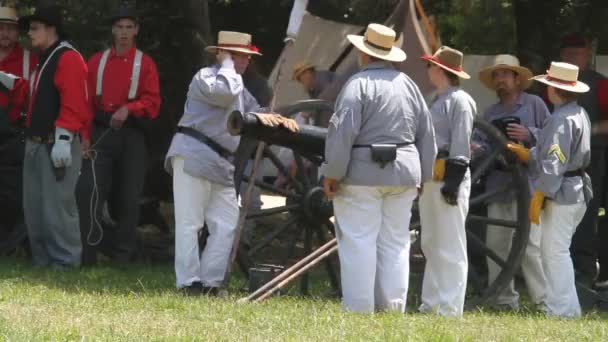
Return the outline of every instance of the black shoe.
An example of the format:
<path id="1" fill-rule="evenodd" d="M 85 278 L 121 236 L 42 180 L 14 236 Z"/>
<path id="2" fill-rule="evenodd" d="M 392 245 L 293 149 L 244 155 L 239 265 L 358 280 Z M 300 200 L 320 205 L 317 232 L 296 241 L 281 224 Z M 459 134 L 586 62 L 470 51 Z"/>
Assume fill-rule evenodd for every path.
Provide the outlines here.
<path id="1" fill-rule="evenodd" d="M 185 295 L 190 296 L 200 296 L 203 292 L 203 288 L 204 288 L 201 282 L 194 282 L 190 285 L 184 287 L 180 289 Z"/>

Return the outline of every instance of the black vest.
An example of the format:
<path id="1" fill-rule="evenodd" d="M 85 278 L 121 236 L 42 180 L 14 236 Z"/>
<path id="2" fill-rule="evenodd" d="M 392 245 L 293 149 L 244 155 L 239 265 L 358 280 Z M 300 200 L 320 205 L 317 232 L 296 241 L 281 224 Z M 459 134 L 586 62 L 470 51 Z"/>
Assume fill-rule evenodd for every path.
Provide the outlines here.
<path id="1" fill-rule="evenodd" d="M 36 78 L 32 77 L 30 82 L 37 82 L 37 89 L 34 88 L 35 96 L 31 108 L 30 122 L 27 131 L 27 136 L 34 136 L 47 137 L 54 133 L 55 123 L 59 115 L 61 100 L 57 89 L 54 83 L 54 78 L 60 57 L 67 51 L 72 50 L 71 46 L 62 46 L 62 42 L 58 42 L 49 48 L 41 58 L 36 68 Z M 36 83 L 32 86 L 35 87 Z"/>

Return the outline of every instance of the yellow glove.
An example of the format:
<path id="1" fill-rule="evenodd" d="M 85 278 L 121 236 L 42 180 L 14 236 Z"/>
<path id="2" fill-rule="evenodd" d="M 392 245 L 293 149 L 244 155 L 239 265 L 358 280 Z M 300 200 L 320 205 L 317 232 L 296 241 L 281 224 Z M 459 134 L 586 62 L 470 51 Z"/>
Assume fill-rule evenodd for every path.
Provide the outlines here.
<path id="1" fill-rule="evenodd" d="M 526 148 L 521 145 L 518 144 L 508 143 L 507 146 L 508 149 L 515 154 L 520 161 L 526 163 L 529 161 L 529 149 Z"/>
<path id="2" fill-rule="evenodd" d="M 533 196 L 530 202 L 529 213 L 529 218 L 530 222 L 536 224 L 540 224 L 540 215 L 544 205 L 545 195 L 544 193 L 539 191 L 535 191 Z"/>
<path id="3" fill-rule="evenodd" d="M 433 171 L 433 180 L 438 182 L 443 180 L 445 175 L 446 161 L 446 159 L 437 159 L 434 164 Z"/>

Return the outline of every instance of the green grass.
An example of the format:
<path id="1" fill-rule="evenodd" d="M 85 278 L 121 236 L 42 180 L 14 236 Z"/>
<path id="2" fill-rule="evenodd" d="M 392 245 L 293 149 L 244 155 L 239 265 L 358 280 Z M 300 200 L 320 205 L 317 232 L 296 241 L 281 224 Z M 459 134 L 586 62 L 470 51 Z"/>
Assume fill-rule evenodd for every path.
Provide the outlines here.
<path id="1" fill-rule="evenodd" d="M 595 313 L 587 314 L 583 319 L 571 321 L 545 318 L 541 315 L 527 311 L 509 314 L 466 312 L 464 319 L 446 319 L 432 315 L 412 314 L 403 315 L 393 314 L 360 315 L 342 312 L 339 301 L 325 298 L 304 299 L 293 296 L 272 299 L 260 304 L 235 304 L 236 300 L 244 294 L 234 290 L 228 299 L 183 297 L 174 290 L 174 278 L 171 266 L 134 266 L 118 269 L 108 267 L 60 272 L 30 267 L 22 261 L 0 258 L 0 339 L 13 341 L 32 340 L 72 341 L 91 340 L 185 340 L 216 341 L 309 340 L 422 341 L 564 341 L 608 341 L 608 317 Z"/>

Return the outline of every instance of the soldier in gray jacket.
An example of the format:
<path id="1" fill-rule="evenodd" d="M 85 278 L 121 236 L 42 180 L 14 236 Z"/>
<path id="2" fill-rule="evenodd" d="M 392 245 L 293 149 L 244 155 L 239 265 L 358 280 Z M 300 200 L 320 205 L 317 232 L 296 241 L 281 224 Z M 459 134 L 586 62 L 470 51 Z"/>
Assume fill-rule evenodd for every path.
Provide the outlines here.
<path id="1" fill-rule="evenodd" d="M 476 114 L 476 104 L 469 94 L 460 88 L 460 78 L 469 79 L 470 77 L 462 68 L 463 54 L 459 51 L 443 46 L 432 56 L 421 57 L 428 62 L 428 76 L 438 93 L 429 106 L 433 121 L 439 153 L 435 165 L 435 170 L 432 181 L 426 182 L 419 202 L 421 225 L 421 245 L 426 261 L 422 291 L 422 298 L 421 312 L 435 312 L 445 316 L 462 316 L 467 282 L 468 268 L 465 222 L 468 213 L 471 184 L 469 165 L 471 153 L 470 146 L 474 118 Z"/>
<path id="2" fill-rule="evenodd" d="M 433 125 L 428 109 L 418 88 L 409 77 L 389 65 L 386 61 L 401 62 L 407 57 L 402 50 L 394 46 L 395 32 L 390 28 L 377 24 L 369 24 L 364 36 L 349 35 L 348 39 L 359 51 L 359 62 L 363 69 L 347 82 L 336 102 L 335 112 L 330 121 L 322 171 L 326 196 L 334 199 L 344 307 L 351 311 L 366 313 L 387 310 L 404 312 L 408 287 L 409 265 L 409 226 L 412 204 L 422 183 L 430 180 L 437 150 L 435 145 Z"/>
<path id="3" fill-rule="evenodd" d="M 531 84 L 532 71 L 519 65 L 519 61 L 514 55 L 497 55 L 492 66 L 482 70 L 479 75 L 480 81 L 487 87 L 495 91 L 500 101 L 489 107 L 484 113 L 483 118 L 499 127 L 510 141 L 522 143 L 528 147 L 536 145 L 539 132 L 550 113 L 540 97 L 524 92 Z M 544 304 L 545 280 L 540 257 L 541 229 L 534 224 L 530 228 L 530 236 L 522 263 L 522 271 L 532 302 L 540 307 Z M 489 172 L 486 182 L 486 191 L 506 189 L 488 200 L 488 218 L 517 221 L 517 206 L 514 194 L 508 184 L 512 181 L 507 171 L 497 168 Z M 514 230 L 494 225 L 487 225 L 486 245 L 505 261 L 511 248 Z M 519 308 L 519 293 L 515 290 L 513 280 L 506 289 L 500 293 L 494 304 L 495 308 L 501 310 L 515 310 Z M 487 258 L 489 283 L 493 283 L 502 268 L 491 259 Z M 481 147 L 476 153 L 490 153 L 488 145 L 475 135 L 475 144 L 480 143 Z"/>
<path id="4" fill-rule="evenodd" d="M 591 160 L 591 125 L 586 111 L 576 103 L 578 94 L 588 92 L 590 87 L 578 80 L 578 67 L 567 63 L 553 62 L 547 74 L 535 77 L 534 79 L 548 85 L 548 97 L 556 108 L 537 137 L 537 145 L 528 151 L 520 145 L 510 144 L 509 148 L 518 155 L 519 159 L 528 163 L 533 174 L 534 184 L 534 194 L 530 204 L 529 216 L 532 223 L 540 224 L 542 231 L 541 250 L 542 262 L 547 281 L 545 302 L 547 307 L 547 315 L 566 318 L 579 317 L 581 312 L 575 285 L 574 271 L 569 249 L 574 232 L 584 216 L 587 206 L 592 196 L 591 181 L 585 170 Z"/>
<path id="5" fill-rule="evenodd" d="M 239 212 L 233 178 L 234 168 L 230 161 L 230 153 L 236 150 L 239 139 L 228 134 L 226 126 L 228 116 L 233 110 L 254 111 L 260 107 L 244 86 L 241 75 L 245 70 L 251 56 L 260 54 L 251 44 L 251 36 L 244 33 L 221 31 L 219 35 L 218 46 L 208 47 L 208 51 L 217 55 L 217 64 L 200 70 L 193 78 L 189 88 L 183 116 L 166 158 L 166 168 L 173 176 L 173 187 L 175 203 L 175 262 L 176 282 L 177 288 L 186 288 L 189 293 L 214 292 L 222 284 L 234 237 Z M 198 233 L 206 223 L 210 234 L 205 250 L 199 253 Z"/>

